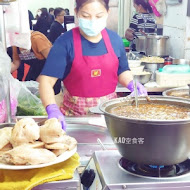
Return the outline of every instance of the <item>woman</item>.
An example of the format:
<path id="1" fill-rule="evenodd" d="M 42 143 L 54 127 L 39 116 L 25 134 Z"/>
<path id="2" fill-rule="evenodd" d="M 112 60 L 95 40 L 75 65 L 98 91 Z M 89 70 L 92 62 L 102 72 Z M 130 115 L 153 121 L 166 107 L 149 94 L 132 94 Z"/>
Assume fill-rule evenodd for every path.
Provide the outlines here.
<path id="1" fill-rule="evenodd" d="M 134 0 L 134 7 L 136 10 L 137 14 L 134 15 L 131 21 L 129 28 L 126 30 L 125 35 L 126 39 L 133 42 L 131 44 L 131 49 L 134 50 L 135 50 L 135 42 L 134 40 L 135 36 L 140 36 L 145 35 L 142 33 L 149 34 L 155 34 L 156 30 L 156 25 L 155 20 L 151 13 L 153 13 L 152 9 L 149 3 L 148 4 L 148 0 Z"/>
<path id="2" fill-rule="evenodd" d="M 74 115 L 84 115 L 89 113 L 89 107 L 97 106 L 100 102 L 117 97 L 115 91 L 118 81 L 124 86 L 125 86 L 131 91 L 133 91 L 133 78 L 129 69 L 125 51 L 121 38 L 115 33 L 105 28 L 109 7 L 108 8 L 109 0 L 76 0 L 76 7 L 75 11 L 79 22 L 79 27 L 73 29 L 67 32 L 56 40 L 51 50 L 44 68 L 39 79 L 40 81 L 40 96 L 48 114 L 48 118 L 57 117 L 61 122 L 65 130 L 64 117 L 62 114 L 69 116 Z M 66 89 L 63 100 L 63 106 L 59 109 L 55 102 L 52 87 L 58 78 L 62 78 Z M 145 88 L 138 82 L 138 90 L 139 94 L 146 94 Z"/>
<path id="3" fill-rule="evenodd" d="M 40 74 L 45 63 L 47 57 L 52 46 L 51 42 L 48 40 L 46 36 L 39 32 L 35 31 L 31 31 L 31 49 L 29 50 L 24 49 L 17 47 L 12 47 L 12 53 L 13 62 L 11 68 L 11 72 L 13 72 L 18 69 L 21 64 L 21 63 L 30 65 L 30 68 L 26 76 L 26 79 L 24 80 L 28 81 L 33 80 L 33 81 L 37 80 L 37 79 Z M 59 81 L 57 81 L 55 87 L 54 85 L 54 89 L 55 95 L 59 93 L 60 91 L 61 86 L 61 82 Z"/>
<path id="4" fill-rule="evenodd" d="M 17 47 L 12 47 L 13 53 L 12 58 L 13 56 L 13 62 L 11 70 L 11 72 L 13 72 L 18 69 L 21 64 L 21 62 L 23 62 L 31 66 L 28 73 L 26 77 L 26 81 L 34 80 L 35 81 L 40 74 L 45 63 L 45 61 L 47 57 L 52 46 L 51 42 L 48 40 L 46 36 L 39 32 L 35 31 L 31 31 L 31 49 L 29 50 L 24 49 Z"/>
<path id="5" fill-rule="evenodd" d="M 37 23 L 33 26 L 33 30 L 38 31 L 42 33 L 43 33 L 46 37 L 48 33 L 51 25 L 53 21 L 52 17 L 50 15 L 47 10 L 47 8 L 41 8 L 40 10 L 42 11 L 38 13 L 39 18 L 37 19 Z"/>

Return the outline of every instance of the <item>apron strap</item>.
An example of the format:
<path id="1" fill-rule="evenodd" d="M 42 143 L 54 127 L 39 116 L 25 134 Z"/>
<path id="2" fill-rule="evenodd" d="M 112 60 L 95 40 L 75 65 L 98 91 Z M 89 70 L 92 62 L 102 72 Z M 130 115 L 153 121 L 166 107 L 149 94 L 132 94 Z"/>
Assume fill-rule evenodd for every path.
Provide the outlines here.
<path id="1" fill-rule="evenodd" d="M 74 49 L 75 55 L 76 57 L 81 58 L 83 56 L 82 49 L 81 35 L 80 32 L 79 27 L 77 27 L 72 30 L 73 32 Z M 102 37 L 104 41 L 106 48 L 109 54 L 110 53 L 114 53 L 114 52 L 109 36 L 105 28 L 103 31 L 102 29 L 101 35 L 102 33 Z"/>

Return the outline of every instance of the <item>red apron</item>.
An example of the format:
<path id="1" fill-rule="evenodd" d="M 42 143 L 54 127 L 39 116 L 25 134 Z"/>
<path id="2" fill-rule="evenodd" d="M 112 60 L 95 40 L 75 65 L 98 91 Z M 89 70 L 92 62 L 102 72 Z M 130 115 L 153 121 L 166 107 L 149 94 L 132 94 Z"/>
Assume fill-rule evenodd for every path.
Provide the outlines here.
<path id="1" fill-rule="evenodd" d="M 63 82 L 67 92 L 64 94 L 63 107 L 61 107 L 61 111 L 66 115 L 83 115 L 88 113 L 88 108 L 96 106 L 102 101 L 103 101 L 117 97 L 115 91 L 117 85 L 118 79 L 117 73 L 119 65 L 119 61 L 113 49 L 106 29 L 101 32 L 105 45 L 107 49 L 107 53 L 103 55 L 97 56 L 83 56 L 82 51 L 82 45 L 80 32 L 78 27 L 72 30 L 73 34 L 74 48 L 74 54 L 75 56 L 73 61 L 71 70 L 69 74 Z"/>

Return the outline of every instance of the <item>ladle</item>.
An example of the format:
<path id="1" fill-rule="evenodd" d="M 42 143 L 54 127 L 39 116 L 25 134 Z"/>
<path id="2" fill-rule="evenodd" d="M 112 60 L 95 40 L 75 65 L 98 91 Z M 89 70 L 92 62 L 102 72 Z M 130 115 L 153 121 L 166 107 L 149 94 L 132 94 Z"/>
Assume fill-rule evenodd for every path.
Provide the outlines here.
<path id="1" fill-rule="evenodd" d="M 140 33 L 147 37 L 147 35 L 142 29 L 138 30 L 140 31 Z"/>
<path id="2" fill-rule="evenodd" d="M 138 97 L 137 84 L 137 79 L 135 75 L 134 77 L 134 84 L 133 82 L 134 87 L 135 99 L 135 103 L 137 109 L 138 107 Z"/>
<path id="3" fill-rule="evenodd" d="M 189 90 L 189 98 L 190 96 L 190 84 L 188 84 Z"/>

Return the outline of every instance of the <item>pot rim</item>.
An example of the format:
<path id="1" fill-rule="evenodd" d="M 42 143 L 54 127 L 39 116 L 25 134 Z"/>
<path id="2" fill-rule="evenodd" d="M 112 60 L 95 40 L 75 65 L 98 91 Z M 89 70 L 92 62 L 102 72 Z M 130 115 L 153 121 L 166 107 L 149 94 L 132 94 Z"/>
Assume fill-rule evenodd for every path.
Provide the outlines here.
<path id="1" fill-rule="evenodd" d="M 156 120 L 156 119 L 151 120 L 139 119 L 127 118 L 123 116 L 118 116 L 110 113 L 106 111 L 106 108 L 110 106 L 115 104 L 124 102 L 129 101 L 135 100 L 134 99 L 134 97 L 120 97 L 122 98 L 117 98 L 103 102 L 104 103 L 100 104 L 99 108 L 103 114 L 109 117 L 114 117 L 115 119 L 122 120 L 126 120 L 130 122 L 142 124 L 142 123 L 158 125 L 168 125 L 181 124 L 190 123 L 190 118 L 188 119 L 169 120 Z M 148 96 L 152 99 L 150 100 L 165 100 L 173 102 L 177 102 L 182 103 L 189 104 L 189 108 L 190 106 L 190 101 L 186 99 L 172 97 L 160 96 Z M 146 98 L 144 97 L 139 97 L 141 101 L 142 100 L 146 100 Z"/>
<path id="2" fill-rule="evenodd" d="M 189 87 L 187 86 L 183 86 L 185 87 L 181 87 L 169 89 L 162 92 L 162 95 L 165 97 L 170 97 L 174 98 L 172 97 L 176 98 L 190 101 L 190 99 L 186 98 L 178 97 L 168 95 L 166 94 L 174 91 L 183 90 L 189 90 Z"/>
<path id="3" fill-rule="evenodd" d="M 155 35 L 147 35 L 147 38 L 162 39 L 169 39 L 169 36 Z"/>
<path id="4" fill-rule="evenodd" d="M 160 64 L 164 65 L 164 62 L 160 63 L 147 62 L 141 62 L 141 64 L 154 64 L 159 65 Z"/>

